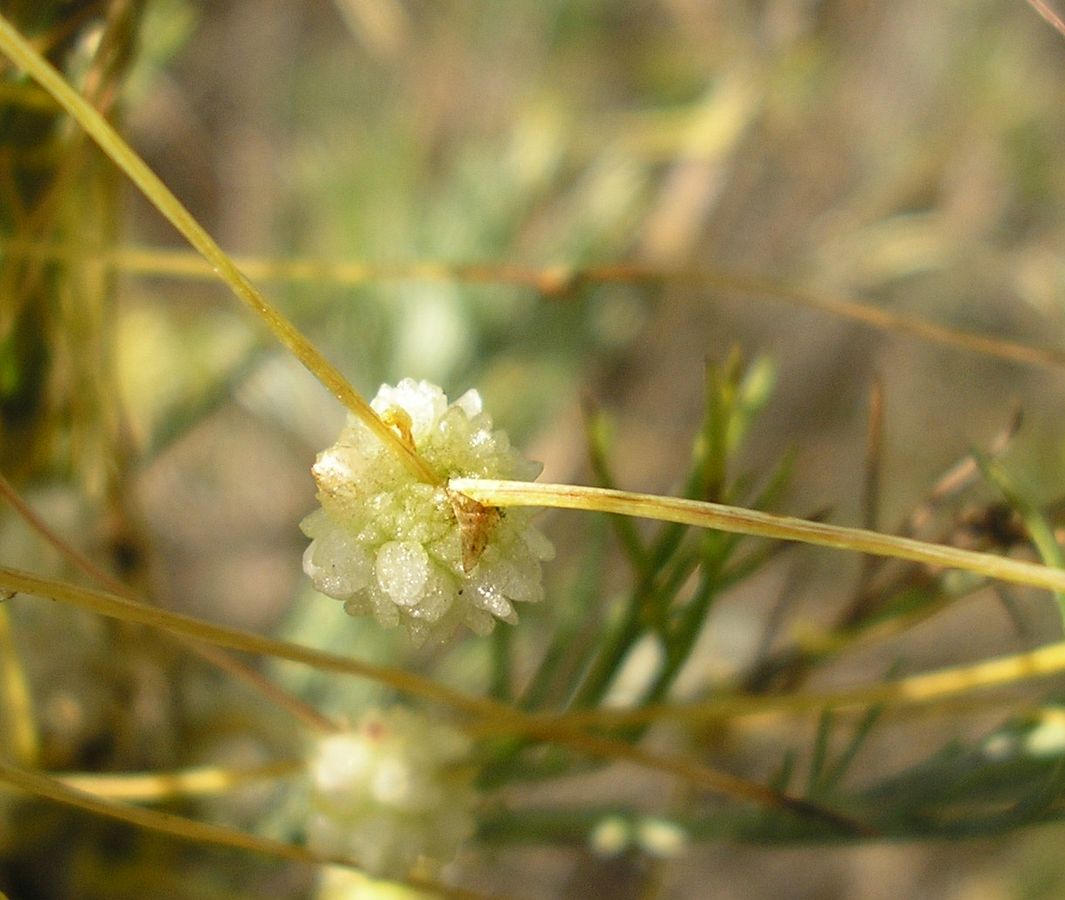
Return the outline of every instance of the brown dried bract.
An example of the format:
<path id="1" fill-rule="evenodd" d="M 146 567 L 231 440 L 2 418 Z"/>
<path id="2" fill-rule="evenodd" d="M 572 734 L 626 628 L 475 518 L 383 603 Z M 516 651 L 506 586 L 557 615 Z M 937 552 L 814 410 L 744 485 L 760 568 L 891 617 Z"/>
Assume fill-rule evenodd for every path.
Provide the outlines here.
<path id="1" fill-rule="evenodd" d="M 468 574 L 476 567 L 487 545 L 492 530 L 501 517 L 501 511 L 497 508 L 483 505 L 460 493 L 448 490 L 448 497 L 460 529 L 463 571 Z"/>
<path id="2" fill-rule="evenodd" d="M 412 421 L 410 416 L 403 408 L 396 406 L 390 406 L 381 416 L 383 422 L 394 430 L 405 444 L 413 450 L 415 446 L 412 434 Z"/>

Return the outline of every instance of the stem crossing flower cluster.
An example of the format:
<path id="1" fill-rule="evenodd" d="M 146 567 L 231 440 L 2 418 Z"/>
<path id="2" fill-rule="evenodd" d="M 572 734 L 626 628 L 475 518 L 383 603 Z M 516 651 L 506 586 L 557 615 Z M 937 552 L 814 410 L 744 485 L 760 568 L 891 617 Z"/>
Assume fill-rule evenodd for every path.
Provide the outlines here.
<path id="1" fill-rule="evenodd" d="M 497 619 L 513 624 L 517 619 L 514 603 L 538 602 L 543 596 L 541 563 L 553 556 L 553 546 L 531 522 L 529 510 L 500 511 L 482 507 L 447 489 L 446 479 L 460 477 L 531 480 L 541 469 L 512 448 L 505 432 L 494 429 L 477 392 L 470 390 L 452 404 L 437 385 L 405 379 L 396 386 L 383 385 L 370 405 L 441 477 L 441 485 L 420 482 L 363 423 L 351 417 L 336 443 L 318 455 L 313 471 L 321 507 L 304 519 L 301 528 L 312 541 L 304 556 L 304 568 L 318 590 L 342 601 L 351 615 L 373 614 L 383 627 L 404 626 L 416 642 L 448 636 L 461 624 L 482 635 L 491 632 Z"/>

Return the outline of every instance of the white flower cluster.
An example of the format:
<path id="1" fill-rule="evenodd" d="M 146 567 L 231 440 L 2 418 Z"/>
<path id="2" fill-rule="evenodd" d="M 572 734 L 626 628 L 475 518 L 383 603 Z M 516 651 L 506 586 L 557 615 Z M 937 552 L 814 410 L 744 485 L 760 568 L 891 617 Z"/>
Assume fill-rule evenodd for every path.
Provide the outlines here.
<path id="1" fill-rule="evenodd" d="M 304 569 L 319 591 L 343 601 L 351 615 L 373 614 L 384 627 L 403 624 L 417 643 L 431 635 L 445 638 L 461 623 L 482 636 L 492 631 L 496 619 L 516 623 L 515 602 L 536 602 L 542 599 L 541 562 L 553 556 L 553 546 L 531 523 L 529 510 L 498 511 L 481 507 L 441 486 L 419 482 L 388 447 L 361 422 L 351 416 L 336 444 L 319 454 L 313 469 L 321 508 L 305 518 L 300 527 L 312 541 L 304 556 Z M 505 432 L 494 429 L 477 392 L 471 390 L 449 405 L 443 390 L 429 383 L 405 379 L 394 387 L 383 385 L 372 402 L 373 409 L 443 478 L 466 477 L 530 480 L 538 474 L 540 466 L 525 459 L 511 446 Z"/>
<path id="2" fill-rule="evenodd" d="M 475 828 L 473 770 L 469 765 L 471 740 L 455 729 L 431 722 L 411 710 L 398 707 L 388 711 L 373 710 L 364 715 L 354 730 L 327 736 L 316 745 L 310 757 L 311 814 L 307 824 L 307 845 L 318 853 L 352 858 L 373 876 L 404 877 L 421 857 L 441 864 L 450 861 Z"/>

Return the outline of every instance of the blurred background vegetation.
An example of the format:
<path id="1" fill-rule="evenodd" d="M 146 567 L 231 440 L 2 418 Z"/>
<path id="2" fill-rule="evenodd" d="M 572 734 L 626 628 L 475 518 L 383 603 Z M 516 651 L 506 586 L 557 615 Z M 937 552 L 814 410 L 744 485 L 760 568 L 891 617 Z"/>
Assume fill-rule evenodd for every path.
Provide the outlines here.
<path id="1" fill-rule="evenodd" d="M 794 449 L 785 511 L 895 531 L 969 448 L 991 446 L 1020 404 L 1025 421 L 1003 457 L 1009 470 L 1041 504 L 1065 494 L 1065 375 L 873 329 L 754 291 L 725 290 L 682 274 L 754 275 L 822 297 L 851 297 L 947 326 L 1055 348 L 1065 339 L 1065 41 L 1023 3 L 841 0 L 520 0 L 450 3 L 415 0 L 149 0 L 145 3 L 28 4 L 5 0 L 0 9 L 47 43 L 74 81 L 118 112 L 123 132 L 197 216 L 365 394 L 405 376 L 433 379 L 454 396 L 475 385 L 495 418 L 554 481 L 590 482 L 584 419 L 593 407 L 610 416 L 613 477 L 626 489 L 678 493 L 705 404 L 705 370 L 734 349 L 773 361 L 777 390 L 749 431 L 737 467 L 763 479 Z M 12 93 L 0 119 L 0 253 L 0 402 L 3 469 L 65 537 L 176 610 L 423 670 L 470 689 L 485 687 L 485 647 L 411 650 L 309 591 L 298 562 L 305 542 L 296 525 L 314 503 L 309 464 L 342 425 L 341 408 L 188 258 L 175 234 L 68 125 Z M 1065 893 L 1060 824 L 960 842 L 771 848 L 702 843 L 655 876 L 664 896 L 1037 898 Z M 62 627 L 84 632 L 58 660 L 45 649 L 52 620 L 35 621 L 43 645 L 30 651 L 54 767 L 182 765 L 221 752 L 257 758 L 288 740 L 246 697 L 239 718 L 217 711 L 186 727 L 207 696 L 181 695 L 135 653 L 111 660 L 109 626 L 67 615 Z M 759 655 L 835 623 L 863 567 L 859 558 L 808 549 L 783 555 L 717 603 L 692 663 L 698 676 L 726 680 L 751 670 Z M 820 685 L 876 679 L 900 660 L 908 671 L 1017 651 L 1060 638 L 1061 622 L 1045 595 L 984 590 L 899 636 L 818 672 Z M 636 882 L 631 863 L 542 850 L 505 850 L 469 865 L 487 889 L 533 884 L 545 897 Z M 949 740 L 976 738 L 1003 721 L 1014 706 L 901 717 L 880 729 L 862 764 L 878 776 L 899 771 Z M 726 728 L 706 737 L 708 758 L 764 779 L 786 749 L 810 744 L 810 723 Z M 250 871 L 277 896 L 302 896 L 306 877 L 154 848 L 162 865 L 232 870 L 228 896 Z M 594 535 L 588 518 L 548 514 L 542 522 L 562 548 L 554 583 L 571 582 Z M 3 562 L 38 571 L 63 571 L 14 515 L 0 520 Z M 331 711 L 350 710 L 374 691 L 285 670 L 289 683 Z M 884 393 L 877 504 L 869 505 L 867 420 L 874 381 Z M 61 264 L 18 252 L 11 238 L 74 248 Z M 663 277 L 581 278 L 584 268 L 627 263 Z M 545 633 L 557 612 L 549 602 L 524 618 Z M 519 648 L 530 668 L 544 645 L 534 630 Z M 298 257 L 321 262 L 298 278 L 281 263 Z M 965 499 L 980 508 L 1000 498 L 986 486 Z M 70 840 L 43 821 L 34 839 Z M 100 13 L 116 50 L 100 54 Z M 85 671 L 106 672 L 86 697 Z M 597 615 L 619 586 L 606 579 Z M 407 277 L 422 262 L 443 267 Z"/>

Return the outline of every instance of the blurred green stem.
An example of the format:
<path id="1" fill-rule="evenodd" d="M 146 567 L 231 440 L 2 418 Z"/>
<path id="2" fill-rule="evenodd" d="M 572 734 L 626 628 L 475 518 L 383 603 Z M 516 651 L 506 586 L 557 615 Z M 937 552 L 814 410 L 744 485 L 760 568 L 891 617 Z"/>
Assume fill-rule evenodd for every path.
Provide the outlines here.
<path id="1" fill-rule="evenodd" d="M 31 695 L 15 640 L 7 600 L 0 596 L 0 719 L 3 744 L 12 758 L 25 765 L 35 765 L 39 754 L 39 739 Z"/>

